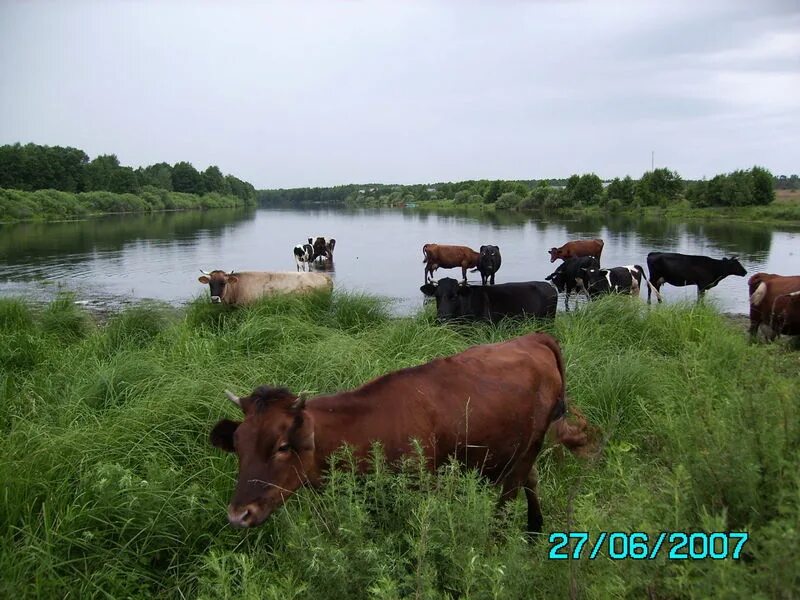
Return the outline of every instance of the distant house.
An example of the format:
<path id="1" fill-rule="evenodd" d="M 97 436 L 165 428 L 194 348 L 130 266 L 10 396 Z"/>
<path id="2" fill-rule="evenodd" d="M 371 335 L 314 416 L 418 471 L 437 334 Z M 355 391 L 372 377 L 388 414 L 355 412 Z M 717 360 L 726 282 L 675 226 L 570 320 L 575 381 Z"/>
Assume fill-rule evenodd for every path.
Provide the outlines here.
<path id="1" fill-rule="evenodd" d="M 435 192 L 437 191 L 435 187 L 430 187 L 425 190 L 430 193 Z"/>

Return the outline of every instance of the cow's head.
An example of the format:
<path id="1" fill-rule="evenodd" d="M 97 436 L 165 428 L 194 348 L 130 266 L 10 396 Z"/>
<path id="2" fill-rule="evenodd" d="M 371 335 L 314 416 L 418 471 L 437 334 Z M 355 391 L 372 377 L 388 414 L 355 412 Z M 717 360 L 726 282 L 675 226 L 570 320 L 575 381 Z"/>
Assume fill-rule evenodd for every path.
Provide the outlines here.
<path id="1" fill-rule="evenodd" d="M 305 408 L 305 401 L 286 389 L 262 386 L 246 397 L 240 398 L 226 390 L 227 397 L 240 407 L 244 414 L 244 421 L 220 420 L 210 433 L 211 444 L 220 449 L 238 454 L 239 472 L 235 491 L 228 508 L 228 520 L 234 527 L 253 527 L 262 523 L 298 489 L 309 481 L 316 482 L 320 476 L 315 469 L 314 453 L 315 447 L 313 418 Z"/>
<path id="2" fill-rule="evenodd" d="M 733 275 L 741 276 L 745 276 L 747 272 L 743 266 L 739 261 L 737 256 L 733 256 L 729 258 L 723 258 L 723 262 L 726 268 L 726 272 Z"/>
<path id="3" fill-rule="evenodd" d="M 500 257 L 499 247 L 494 245 L 484 245 L 480 247 L 479 253 L 481 261 L 488 259 L 492 263 L 496 262 Z"/>
<path id="4" fill-rule="evenodd" d="M 551 263 L 555 262 L 558 258 L 563 258 L 562 253 L 562 251 L 558 248 L 552 247 L 552 248 L 548 250 L 548 252 L 550 256 L 550 261 Z"/>
<path id="5" fill-rule="evenodd" d="M 551 282 L 555 286 L 558 291 L 564 291 L 566 286 L 567 278 L 563 269 L 559 267 L 552 273 L 545 278 L 545 280 Z"/>
<path id="6" fill-rule="evenodd" d="M 437 312 L 437 319 L 441 320 L 445 320 L 457 318 L 464 314 L 463 307 L 465 298 L 470 294 L 470 290 L 469 286 L 465 284 L 461 284 L 456 280 L 452 278 L 443 278 L 436 282 L 427 283 L 419 288 L 423 294 L 436 298 Z"/>
<path id="7" fill-rule="evenodd" d="M 578 276 L 582 281 L 583 285 L 590 295 L 594 295 L 608 290 L 608 282 L 606 278 L 608 271 L 607 269 L 601 269 L 584 267 L 579 269 Z"/>
<path id="8" fill-rule="evenodd" d="M 229 284 L 234 284 L 238 282 L 238 278 L 232 271 L 228 274 L 221 270 L 217 270 L 207 273 L 201 270 L 203 275 L 197 279 L 201 284 L 208 284 L 210 288 L 211 303 L 219 303 L 223 301 Z"/>

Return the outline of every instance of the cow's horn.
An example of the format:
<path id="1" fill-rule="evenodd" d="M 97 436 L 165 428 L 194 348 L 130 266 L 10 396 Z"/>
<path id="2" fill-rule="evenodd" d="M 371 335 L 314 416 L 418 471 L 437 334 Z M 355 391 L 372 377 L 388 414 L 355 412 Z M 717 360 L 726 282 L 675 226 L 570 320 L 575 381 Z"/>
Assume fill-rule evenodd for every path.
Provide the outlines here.
<path id="1" fill-rule="evenodd" d="M 297 398 L 292 405 L 293 410 L 303 410 L 305 406 L 307 400 L 308 394 L 307 392 L 300 392 Z"/>
<path id="2" fill-rule="evenodd" d="M 241 408 L 241 402 L 239 397 L 229 390 L 226 389 L 224 392 L 227 398 L 236 405 Z"/>
<path id="3" fill-rule="evenodd" d="M 200 269 L 200 272 L 205 275 L 210 275 L 210 273 L 203 271 L 205 270 Z"/>

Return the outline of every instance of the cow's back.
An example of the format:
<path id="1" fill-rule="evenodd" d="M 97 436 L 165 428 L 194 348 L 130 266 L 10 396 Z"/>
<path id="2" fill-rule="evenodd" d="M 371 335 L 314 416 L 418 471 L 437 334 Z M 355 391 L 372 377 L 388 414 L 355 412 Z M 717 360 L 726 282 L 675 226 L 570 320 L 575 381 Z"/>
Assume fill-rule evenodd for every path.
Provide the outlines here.
<path id="1" fill-rule="evenodd" d="M 497 320 L 505 317 L 526 316 L 531 316 L 539 318 L 554 317 L 556 313 L 558 294 L 552 285 L 546 282 L 514 282 L 489 286 L 471 286 L 471 290 L 482 300 L 482 315 L 488 314 L 490 320 Z"/>
<path id="2" fill-rule="evenodd" d="M 316 398 L 307 405 L 323 418 L 328 414 L 346 410 L 359 415 L 358 426 L 339 431 L 326 431 L 327 440 L 317 440 L 329 450 L 346 443 L 352 445 L 360 456 L 366 455 L 372 443 L 380 441 L 390 462 L 410 452 L 413 438 L 420 441 L 434 466 L 441 464 L 454 454 L 472 466 L 480 468 L 490 477 L 499 475 L 502 470 L 530 449 L 529 444 L 543 437 L 562 397 L 564 384 L 559 367 L 560 351 L 557 343 L 550 335 L 537 333 L 523 336 L 501 343 L 475 346 L 457 355 L 434 360 L 429 363 L 388 374 L 350 392 Z"/>
<path id="3" fill-rule="evenodd" d="M 242 272 L 236 274 L 239 280 L 235 285 L 233 296 L 235 304 L 250 304 L 265 296 L 277 294 L 302 293 L 320 289 L 332 290 L 333 284 L 330 276 L 322 273 L 306 272 Z"/>

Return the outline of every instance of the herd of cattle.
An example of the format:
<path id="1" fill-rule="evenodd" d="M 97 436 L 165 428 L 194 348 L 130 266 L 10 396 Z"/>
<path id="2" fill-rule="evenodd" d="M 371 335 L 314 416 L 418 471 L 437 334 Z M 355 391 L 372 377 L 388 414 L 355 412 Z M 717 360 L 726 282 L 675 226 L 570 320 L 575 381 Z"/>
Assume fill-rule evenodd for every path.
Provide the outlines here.
<path id="1" fill-rule="evenodd" d="M 285 388 L 262 386 L 243 398 L 226 389 L 225 394 L 243 413 L 242 421 L 220 420 L 209 435 L 213 446 L 238 455 L 240 475 L 228 511 L 228 522 L 237 527 L 256 527 L 301 487 L 322 485 L 331 454 L 343 445 L 350 445 L 360 470 L 368 470 L 372 445 L 380 443 L 390 465 L 414 451 L 414 439 L 420 443 L 428 468 L 434 470 L 452 458 L 479 472 L 501 488 L 499 508 L 524 489 L 527 502 L 527 532 L 541 533 L 543 520 L 538 498 L 535 462 L 547 436 L 579 455 L 594 452 L 599 432 L 574 408 L 566 404 L 564 363 L 558 341 L 546 333 L 531 333 L 504 342 L 474 346 L 463 352 L 383 375 L 357 389 L 309 398 Z M 425 267 L 423 293 L 436 299 L 438 319 L 465 318 L 495 320 L 508 316 L 555 317 L 558 291 L 564 291 L 566 308 L 572 292 L 584 292 L 588 299 L 611 292 L 639 295 L 642 279 L 661 303 L 661 285 L 697 285 L 698 299 L 729 275 L 743 276 L 747 273 L 736 257 L 717 259 L 673 253 L 652 252 L 647 255 L 648 278 L 640 265 L 601 268 L 602 240 L 576 240 L 549 251 L 551 262 L 564 261 L 543 281 L 493 284 L 502 261 L 498 246 L 481 246 L 478 252 L 464 246 L 423 245 Z M 333 288 L 330 275 L 305 271 L 314 260 L 332 261 L 335 240 L 319 236 L 294 248 L 298 272 L 281 273 L 205 271 L 199 281 L 210 286 L 212 303 L 248 304 L 265 294 Z M 800 335 L 800 278 L 760 273 L 750 277 L 751 335 L 764 325 L 769 339 L 779 334 Z M 449 278 L 431 281 L 437 268 L 462 268 L 462 282 Z M 469 269 L 481 272 L 482 285 L 467 285 L 466 274 Z"/>
<path id="2" fill-rule="evenodd" d="M 558 267 L 542 281 L 519 282 L 495 284 L 496 275 L 502 264 L 500 249 L 495 245 L 482 245 L 477 252 L 470 247 L 428 243 L 423 246 L 424 284 L 420 289 L 424 295 L 435 298 L 438 320 L 461 319 L 497 321 L 505 317 L 526 316 L 552 319 L 556 313 L 558 293 L 564 293 L 565 307 L 568 311 L 571 294 L 584 294 L 588 300 L 610 292 L 639 296 L 643 281 L 647 288 L 648 304 L 652 299 L 653 292 L 662 303 L 661 287 L 666 283 L 676 286 L 696 285 L 698 299 L 729 275 L 745 276 L 747 272 L 736 257 L 717 259 L 705 256 L 651 251 L 647 256 L 648 278 L 642 265 L 600 267 L 604 242 L 600 239 L 570 241 L 548 251 L 551 263 L 562 260 Z M 329 275 L 311 271 L 311 265 L 321 261 L 332 264 L 336 239 L 316 235 L 293 249 L 297 272 L 239 272 L 215 270 L 200 277 L 199 282 L 209 285 L 212 303 L 246 304 L 272 293 L 302 292 L 317 289 L 332 289 L 333 283 Z M 780 334 L 800 335 L 800 277 L 758 273 L 749 279 L 751 335 L 756 336 L 759 330 L 770 340 Z M 461 282 L 452 278 L 432 279 L 438 268 L 461 268 Z M 468 270 L 481 273 L 481 285 L 467 284 Z"/>

